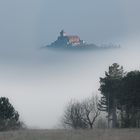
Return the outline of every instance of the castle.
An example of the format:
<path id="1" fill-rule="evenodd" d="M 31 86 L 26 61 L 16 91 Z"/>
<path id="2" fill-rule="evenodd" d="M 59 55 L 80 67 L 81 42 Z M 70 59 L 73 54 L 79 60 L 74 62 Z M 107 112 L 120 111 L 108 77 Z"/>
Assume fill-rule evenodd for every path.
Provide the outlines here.
<path id="1" fill-rule="evenodd" d="M 60 33 L 60 37 L 58 37 L 58 39 L 62 39 L 67 40 L 67 44 L 80 44 L 81 42 L 80 38 L 78 36 L 74 35 L 67 35 L 66 31 L 65 33 L 63 29 Z"/>
<path id="2" fill-rule="evenodd" d="M 52 43 L 49 45 L 47 45 L 47 47 L 52 48 L 59 48 L 74 49 L 103 49 L 116 48 L 120 48 L 120 46 L 116 45 L 105 45 L 99 46 L 95 44 L 89 44 L 82 40 L 81 40 L 79 36 L 75 35 L 69 35 L 65 32 L 63 31 L 65 30 L 61 30 L 60 34 L 57 39 L 57 40 Z"/>
<path id="3" fill-rule="evenodd" d="M 66 31 L 65 33 L 64 30 L 61 30 L 60 34 L 57 39 L 57 40 L 53 42 L 50 46 L 55 47 L 61 47 L 66 46 L 64 47 L 77 46 L 83 44 L 83 41 L 79 39 L 81 38 L 75 35 L 67 35 Z"/>

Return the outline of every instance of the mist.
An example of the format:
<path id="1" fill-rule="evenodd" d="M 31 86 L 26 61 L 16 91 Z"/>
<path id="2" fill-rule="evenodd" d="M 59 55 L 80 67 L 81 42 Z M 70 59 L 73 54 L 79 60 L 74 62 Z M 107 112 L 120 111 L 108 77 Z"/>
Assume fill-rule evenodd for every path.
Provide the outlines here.
<path id="1" fill-rule="evenodd" d="M 41 1 L 33 0 L 28 1 L 26 0 L 22 1 L 16 0 L 11 1 L 5 0 L 7 1 L 0 1 L 0 20 L 1 18 L 0 27 L 0 70 L 0 96 L 4 96 L 8 97 L 19 113 L 22 120 L 31 128 L 54 128 L 58 126 L 65 107 L 68 101 L 74 98 L 81 100 L 87 97 L 98 93 L 99 83 L 99 77 L 104 76 L 104 73 L 112 63 L 116 62 L 124 66 L 125 71 L 140 69 L 139 61 L 140 59 L 139 54 L 140 36 L 139 25 L 140 27 L 139 10 L 139 6 L 140 2 L 136 0 L 132 1 L 128 0 L 120 1 L 122 0 L 114 1 L 108 0 L 104 2 L 87 0 L 88 1 L 73 1 L 75 0 L 68 1 L 60 0 L 59 2 L 55 0 L 39 0 Z M 43 46 L 52 43 L 57 37 L 61 29 L 65 29 L 69 34 L 76 34 L 80 36 L 80 38 L 90 43 L 100 44 L 109 43 L 118 44 L 122 45 L 120 49 L 85 51 L 64 51 L 44 49 L 39 49 Z"/>

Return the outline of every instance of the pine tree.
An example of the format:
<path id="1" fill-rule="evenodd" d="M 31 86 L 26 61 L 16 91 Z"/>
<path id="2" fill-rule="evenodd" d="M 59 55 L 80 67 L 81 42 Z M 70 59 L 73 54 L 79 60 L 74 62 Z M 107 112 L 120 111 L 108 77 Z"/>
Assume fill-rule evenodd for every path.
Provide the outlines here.
<path id="1" fill-rule="evenodd" d="M 100 86 L 99 90 L 101 91 L 102 97 L 100 101 L 100 106 L 101 110 L 106 111 L 108 114 L 108 126 L 111 119 L 112 121 L 112 126 L 113 128 L 117 127 L 117 117 L 116 110 L 117 112 L 118 99 L 120 95 L 120 91 L 121 81 L 124 75 L 123 67 L 119 65 L 116 63 L 115 63 L 110 66 L 109 65 L 109 69 L 108 72 L 105 72 L 105 76 L 104 78 L 100 78 Z"/>
<path id="2" fill-rule="evenodd" d="M 0 131 L 8 130 L 13 129 L 17 129 L 21 127 L 21 122 L 19 120 L 19 115 L 17 111 L 16 111 L 12 105 L 11 103 L 10 105 L 9 99 L 5 97 L 1 97 L 0 100 Z"/>
<path id="3" fill-rule="evenodd" d="M 122 122 L 122 127 L 140 127 L 140 72 L 138 71 L 132 71 L 128 73 L 127 74 L 123 79 L 122 84 L 123 82 L 122 91 L 122 97 L 120 101 L 121 106 L 123 107 Z"/>

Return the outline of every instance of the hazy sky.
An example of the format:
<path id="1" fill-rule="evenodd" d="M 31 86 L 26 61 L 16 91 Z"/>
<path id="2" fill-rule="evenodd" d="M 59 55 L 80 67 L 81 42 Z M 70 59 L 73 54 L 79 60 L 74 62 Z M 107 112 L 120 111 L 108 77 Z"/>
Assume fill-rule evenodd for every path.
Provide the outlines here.
<path id="1" fill-rule="evenodd" d="M 134 46 L 139 47 L 140 33 L 140 20 L 139 16 L 140 10 L 140 0 L 60 0 L 0 0 L 0 96 L 7 96 L 14 105 L 21 115 L 22 120 L 30 126 L 35 126 L 43 128 L 53 128 L 58 122 L 63 112 L 64 107 L 68 100 L 72 98 L 83 98 L 89 96 L 93 92 L 98 90 L 99 82 L 99 77 L 103 75 L 108 66 L 115 62 L 117 62 L 132 70 L 136 68 L 139 69 L 139 49 L 133 49 Z M 89 53 L 81 52 L 59 52 L 43 50 L 40 51 L 39 48 L 54 41 L 58 36 L 61 29 L 63 29 L 70 34 L 77 34 L 84 40 L 90 43 L 100 44 L 107 43 L 123 44 L 123 49 L 118 50 L 87 52 Z M 43 107 L 47 110 L 43 111 L 42 107 Z M 131 46 L 128 50 L 127 46 Z"/>
<path id="2" fill-rule="evenodd" d="M 85 41 L 99 44 L 109 42 L 116 42 L 122 39 L 132 35 L 134 36 L 139 34 L 140 20 L 139 16 L 140 10 L 139 8 L 140 4 L 140 0 L 107 0 L 105 1 L 97 0 L 39 0 L 0 0 L 0 46 L 1 50 L 11 50 L 15 49 L 21 51 L 21 50 L 39 47 L 56 39 L 60 30 L 63 29 L 67 32 L 71 34 L 76 34 L 80 36 Z"/>

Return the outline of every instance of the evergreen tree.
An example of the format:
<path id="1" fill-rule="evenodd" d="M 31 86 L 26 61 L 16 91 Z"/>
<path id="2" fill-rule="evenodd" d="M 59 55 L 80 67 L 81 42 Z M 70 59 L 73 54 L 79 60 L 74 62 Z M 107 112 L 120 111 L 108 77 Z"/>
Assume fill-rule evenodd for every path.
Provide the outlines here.
<path id="1" fill-rule="evenodd" d="M 19 115 L 18 113 L 10 103 L 8 98 L 4 97 L 1 97 L 0 100 L 0 131 L 8 130 L 13 129 L 19 129 L 17 128 L 21 127 L 21 122 L 19 120 Z"/>
<path id="2" fill-rule="evenodd" d="M 117 114 L 118 99 L 120 95 L 120 91 L 121 81 L 124 75 L 123 67 L 119 65 L 116 63 L 115 63 L 110 66 L 109 65 L 109 69 L 108 72 L 105 72 L 105 76 L 104 78 L 100 78 L 100 86 L 99 90 L 101 91 L 102 97 L 100 101 L 100 110 L 105 111 L 108 113 L 108 126 L 111 119 L 112 121 L 112 126 L 113 128 L 117 127 L 117 116 L 116 112 Z"/>
<path id="3" fill-rule="evenodd" d="M 122 82 L 123 83 L 122 86 L 122 95 L 120 102 L 120 103 L 122 107 L 122 127 L 140 127 L 140 72 L 138 71 L 132 71 L 128 73 L 127 74 L 123 79 Z"/>

